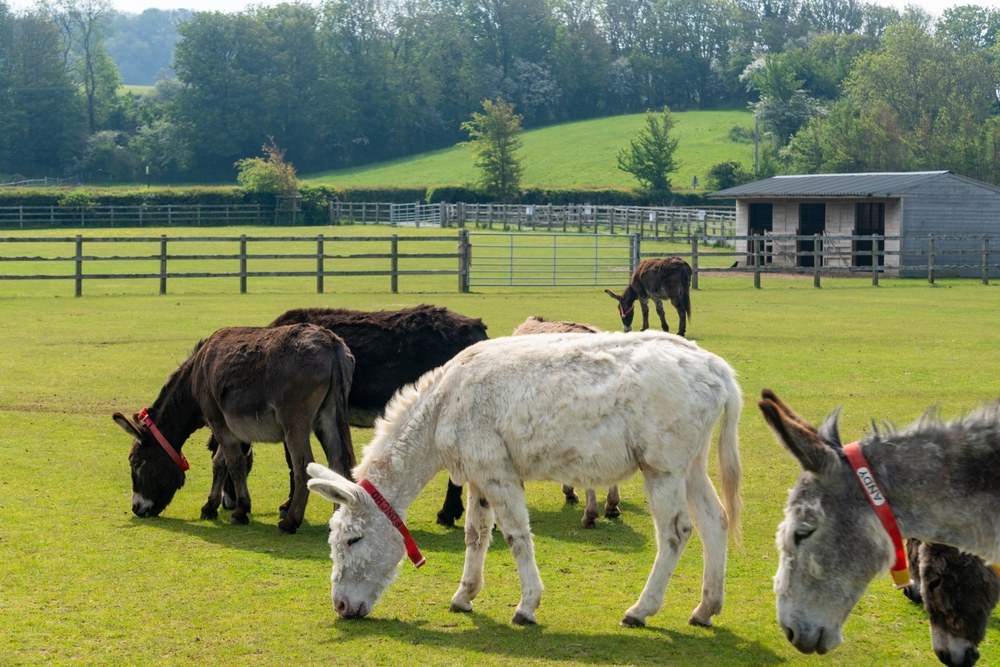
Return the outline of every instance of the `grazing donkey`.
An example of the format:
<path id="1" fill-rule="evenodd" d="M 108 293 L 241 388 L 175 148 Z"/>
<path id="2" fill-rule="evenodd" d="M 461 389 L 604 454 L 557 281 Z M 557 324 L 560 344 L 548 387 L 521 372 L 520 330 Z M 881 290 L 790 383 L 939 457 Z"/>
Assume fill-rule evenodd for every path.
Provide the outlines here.
<path id="1" fill-rule="evenodd" d="M 683 337 L 686 333 L 686 322 L 691 316 L 690 288 L 692 273 L 690 265 L 680 257 L 667 257 L 658 259 L 648 259 L 639 263 L 632 275 L 629 285 L 620 296 L 606 288 L 606 293 L 618 302 L 619 312 L 625 333 L 631 331 L 634 314 L 635 300 L 639 301 L 643 317 L 642 328 L 644 332 L 649 326 L 648 300 L 653 298 L 663 331 L 669 331 L 665 316 L 662 300 L 668 298 L 676 310 L 679 317 L 678 334 Z"/>
<path id="2" fill-rule="evenodd" d="M 417 380 L 425 372 L 446 362 L 462 349 L 487 338 L 487 327 L 481 319 L 469 317 L 442 307 L 422 304 L 397 310 L 369 311 L 326 308 L 303 308 L 290 310 L 277 317 L 269 326 L 280 326 L 295 323 L 310 323 L 324 327 L 342 338 L 353 354 L 356 366 L 348 400 L 348 417 L 354 426 L 372 427 L 376 417 L 381 414 L 389 400 L 398 389 Z M 444 502 L 437 516 L 438 523 L 451 527 L 464 511 L 461 494 L 463 490 L 449 481 Z M 294 478 L 290 459 L 290 499 L 294 490 Z M 216 474 L 225 476 L 225 467 L 219 467 Z M 224 505 L 228 508 L 231 504 L 224 493 Z M 208 448 L 214 452 L 214 443 L 210 440 Z M 288 506 L 286 502 L 279 510 L 282 514 Z"/>
<path id="3" fill-rule="evenodd" d="M 512 336 L 529 335 L 545 333 L 567 333 L 571 332 L 586 333 L 598 333 L 602 331 L 598 328 L 588 324 L 565 321 L 549 321 L 539 316 L 530 316 L 521 324 L 514 329 Z M 596 491 L 589 487 L 585 491 L 585 509 L 581 524 L 586 529 L 595 528 L 598 515 Z M 620 517 L 620 493 L 618 485 L 609 487 L 605 507 L 605 517 L 610 518 Z M 567 503 L 574 504 L 579 503 L 579 498 L 572 485 L 563 485 L 562 489 Z"/>
<path id="4" fill-rule="evenodd" d="M 912 583 L 902 590 L 909 599 L 922 604 L 929 617 L 933 650 L 943 664 L 958 667 L 971 667 L 979 660 L 978 644 L 984 639 L 990 617 L 1000 598 L 1000 578 L 996 569 L 977 557 L 960 551 L 954 547 L 908 539 L 906 546 Z"/>
<path id="5" fill-rule="evenodd" d="M 656 528 L 657 555 L 640 599 L 624 614 L 623 626 L 642 626 L 661 606 L 666 587 L 694 525 L 703 539 L 703 595 L 689 622 L 707 627 L 722 608 L 728 529 L 739 540 L 740 468 L 737 430 L 742 398 L 732 369 L 724 360 L 675 335 L 651 331 L 640 334 L 564 334 L 497 338 L 474 345 L 395 396 L 355 472 L 358 484 L 316 463 L 309 466 L 309 489 L 341 505 L 330 519 L 332 606 L 341 617 L 366 617 L 394 576 L 405 550 L 415 564 L 424 562 L 404 523 L 407 510 L 422 488 L 443 468 L 468 487 L 465 567 L 450 609 L 467 613 L 482 586 L 484 563 L 496 520 L 514 556 L 521 583 L 521 598 L 511 622 L 532 625 L 542 592 L 525 498 L 524 481 L 546 479 L 587 486 L 615 484 L 641 468 L 650 511 Z M 706 469 L 715 422 L 721 422 L 718 453 L 725 508 L 712 485 Z"/>
<path id="6" fill-rule="evenodd" d="M 286 515 L 278 523 L 280 531 L 294 533 L 301 524 L 307 502 L 306 465 L 313 460 L 310 443 L 310 430 L 315 431 L 330 464 L 348 475 L 355 462 L 346 408 L 355 361 L 343 341 L 327 329 L 306 323 L 288 326 L 223 328 L 199 344 L 185 362 L 169 377 L 155 401 L 132 420 L 117 412 L 112 419 L 135 440 L 129 455 L 133 486 L 133 512 L 139 517 L 158 516 L 184 484 L 187 462 L 180 450 L 193 431 L 208 425 L 235 487 L 236 506 L 231 523 L 247 523 L 251 505 L 246 479 L 246 460 L 241 445 L 254 441 L 285 442 L 297 484 Z M 201 518 L 216 519 L 222 492 L 222 476 L 216 476 Z"/>
<path id="7" fill-rule="evenodd" d="M 946 424 L 930 413 L 902 431 L 875 432 L 859 442 L 841 445 L 835 411 L 817 430 L 791 410 L 771 390 L 764 390 L 759 406 L 775 436 L 797 459 L 804 471 L 789 496 L 784 519 L 778 529 L 779 566 L 774 582 L 778 622 L 790 642 L 803 653 L 826 653 L 841 644 L 843 623 L 871 579 L 890 568 L 899 586 L 908 580 L 903 537 L 952 546 L 992 562 L 1000 561 L 1000 400 Z"/>

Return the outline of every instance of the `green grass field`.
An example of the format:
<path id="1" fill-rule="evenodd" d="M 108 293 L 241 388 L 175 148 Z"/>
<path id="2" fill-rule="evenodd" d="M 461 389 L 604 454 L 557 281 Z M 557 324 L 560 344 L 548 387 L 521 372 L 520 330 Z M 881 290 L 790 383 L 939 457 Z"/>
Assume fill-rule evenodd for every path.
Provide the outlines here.
<path id="1" fill-rule="evenodd" d="M 523 148 L 520 155 L 524 170 L 522 185 L 528 187 L 563 188 L 634 188 L 639 185 L 631 175 L 618 169 L 617 156 L 644 126 L 645 114 L 634 114 L 564 124 L 526 131 L 522 134 Z M 732 160 L 740 162 L 749 170 L 752 166 L 753 145 L 732 142 L 727 135 L 734 126 L 752 127 L 752 116 L 748 110 L 730 111 L 689 111 L 673 113 L 676 123 L 672 135 L 679 140 L 676 156 L 680 166 L 670 177 L 675 192 L 704 191 L 707 174 L 713 165 Z M 306 182 L 328 184 L 343 187 L 422 187 L 430 185 L 464 185 L 474 182 L 478 176 L 469 147 L 459 146 L 369 166 L 302 176 Z M 691 186 L 696 176 L 699 183 L 697 187 Z"/>
<path id="2" fill-rule="evenodd" d="M 378 281 L 316 294 L 313 283 L 280 282 L 246 296 L 208 280 L 161 297 L 125 282 L 77 299 L 48 283 L 18 282 L 16 294 L 0 291 L 0 591 L 2 664 L 145 665 L 225 664 L 488 665 L 937 665 L 923 612 L 893 589 L 887 575 L 873 582 L 845 626 L 845 643 L 828 657 L 800 657 L 776 626 L 771 581 L 778 560 L 772 538 L 798 467 L 771 437 L 754 403 L 762 387 L 771 387 L 797 411 L 817 422 L 838 405 L 843 408 L 841 429 L 845 438 L 859 437 L 878 419 L 903 425 L 934 405 L 949 419 L 1000 395 L 996 374 L 1000 336 L 999 288 L 968 281 L 927 282 L 884 279 L 878 288 L 863 279 L 827 279 L 815 290 L 809 277 L 765 279 L 763 290 L 753 289 L 749 278 L 716 275 L 695 291 L 688 335 L 735 366 L 746 398 L 741 425 L 745 546 L 730 549 L 726 607 L 712 630 L 685 624 L 700 592 L 701 544 L 693 537 L 669 586 L 664 606 L 645 629 L 621 629 L 617 621 L 638 596 L 653 560 L 654 542 L 639 475 L 622 484 L 623 517 L 586 532 L 579 526 L 580 509 L 565 507 L 557 483 L 530 483 L 527 488 L 539 567 L 546 587 L 535 628 L 508 625 L 520 592 L 507 544 L 498 536 L 486 561 L 486 584 L 471 615 L 450 614 L 447 607 L 460 578 L 464 548 L 461 531 L 441 528 L 433 522 L 446 485 L 443 473 L 426 488 L 408 514 L 408 524 L 429 563 L 418 571 L 404 561 L 397 580 L 367 620 L 339 621 L 331 608 L 326 523 L 332 507 L 314 495 L 304 524 L 294 537 L 276 533 L 277 511 L 288 487 L 281 447 L 260 445 L 250 484 L 255 510 L 249 526 L 197 520 L 211 480 L 205 432 L 196 433 L 183 448 L 192 465 L 186 485 L 159 519 L 142 520 L 131 515 L 127 438 L 109 418 L 113 411 L 133 412 L 148 404 L 197 340 L 221 326 L 263 324 L 287 308 L 320 305 L 375 310 L 430 302 L 484 319 L 492 337 L 506 335 L 529 314 L 583 321 L 613 330 L 619 323 L 613 302 L 598 289 L 492 289 L 463 294 L 429 285 L 392 293 Z M 1000 624 L 994 620 L 982 645 L 982 665 L 1000 663 Z M 359 449 L 371 438 L 370 429 L 353 431 Z"/>

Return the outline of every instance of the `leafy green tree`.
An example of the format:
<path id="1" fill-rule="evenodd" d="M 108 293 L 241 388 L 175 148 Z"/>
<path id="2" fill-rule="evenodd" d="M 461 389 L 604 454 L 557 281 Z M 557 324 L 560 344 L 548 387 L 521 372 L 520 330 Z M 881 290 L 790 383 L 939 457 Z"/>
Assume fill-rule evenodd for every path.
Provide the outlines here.
<path id="1" fill-rule="evenodd" d="M 632 140 L 628 148 L 622 150 L 618 155 L 618 168 L 633 175 L 645 189 L 660 195 L 668 195 L 671 189 L 670 174 L 679 167 L 674 157 L 678 144 L 678 139 L 670 136 L 675 121 L 668 107 L 664 107 L 662 113 L 658 114 L 652 111 L 647 111 L 645 117 L 645 126 Z"/>
<path id="2" fill-rule="evenodd" d="M 284 152 L 275 143 L 273 137 L 269 137 L 268 142 L 262 148 L 263 155 L 251 158 L 244 158 L 236 162 L 234 166 L 238 171 L 237 180 L 242 187 L 249 192 L 291 196 L 298 193 L 298 182 L 294 166 L 290 162 L 286 161 Z"/>
<path id="3" fill-rule="evenodd" d="M 108 54 L 104 43 L 105 35 L 108 31 L 113 11 L 110 0 L 55 0 L 56 17 L 62 29 L 68 48 L 69 63 L 77 74 L 85 97 L 88 123 L 91 134 L 103 128 L 117 101 L 117 92 L 121 82 L 116 66 Z"/>
<path id="4" fill-rule="evenodd" d="M 501 202 L 509 202 L 517 198 L 520 188 L 520 181 L 523 170 L 517 152 L 522 146 L 520 136 L 522 117 L 514 113 L 514 105 L 498 98 L 482 102 L 483 113 L 474 112 L 470 120 L 462 123 L 461 127 L 469 136 L 476 167 L 480 170 L 479 186 L 485 194 Z"/>
<path id="5" fill-rule="evenodd" d="M 62 41 L 58 26 L 42 11 L 34 11 L 14 15 L 6 11 L 6 6 L 0 4 L 0 83 L 0 158 L 0 172 L 30 176 L 60 176 L 67 172 L 82 144 L 86 131 L 86 122 L 79 94 L 65 67 Z"/>

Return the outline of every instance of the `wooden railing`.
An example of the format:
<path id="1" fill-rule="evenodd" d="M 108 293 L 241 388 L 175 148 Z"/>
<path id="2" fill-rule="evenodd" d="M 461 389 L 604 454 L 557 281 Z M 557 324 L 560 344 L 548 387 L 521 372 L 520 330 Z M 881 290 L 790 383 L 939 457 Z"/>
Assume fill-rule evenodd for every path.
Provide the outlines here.
<path id="1" fill-rule="evenodd" d="M 914 245 L 892 236 L 752 236 L 709 238 L 692 237 L 688 251 L 680 251 L 669 237 L 641 237 L 637 235 L 475 232 L 460 229 L 456 234 L 435 236 L 256 236 L 44 237 L 18 236 L 0 237 L 0 281 L 72 280 L 77 297 L 83 294 L 85 282 L 101 280 L 157 280 L 160 294 L 167 294 L 168 284 L 181 279 L 205 278 L 238 280 L 240 293 L 247 293 L 249 281 L 285 278 L 314 278 L 317 293 L 325 292 L 328 278 L 356 279 L 355 289 L 369 288 L 370 278 L 387 277 L 391 291 L 398 292 L 400 279 L 414 280 L 418 276 L 454 277 L 459 291 L 488 286 L 621 286 L 641 259 L 672 254 L 686 258 L 694 269 L 692 286 L 697 289 L 703 274 L 731 273 L 752 275 L 755 288 L 768 273 L 810 275 L 818 288 L 823 277 L 865 276 L 876 286 L 882 276 L 925 277 L 932 285 L 938 277 L 976 277 L 985 284 L 1000 274 L 997 253 L 990 253 L 1000 238 L 981 236 L 931 236 Z"/>
<path id="2" fill-rule="evenodd" d="M 180 279 L 203 278 L 225 278 L 238 280 L 240 293 L 246 293 L 251 279 L 304 277 L 315 278 L 317 293 L 324 293 L 326 278 L 388 277 L 391 291 L 398 292 L 400 278 L 404 276 L 455 276 L 459 291 L 468 291 L 469 244 L 467 231 L 461 230 L 456 235 L 408 237 L 391 236 L 351 237 L 300 236 L 176 237 L 52 237 L 0 237 L 0 280 L 73 280 L 77 297 L 83 295 L 84 282 L 98 280 L 158 280 L 160 294 L 167 294 L 168 282 Z M 16 255 L 6 252 L 13 246 L 27 247 L 38 254 Z M 401 243 L 425 248 L 426 252 L 402 252 Z M 330 250 L 352 247 L 354 252 L 335 253 Z M 358 252 L 359 247 L 373 246 L 372 251 Z"/>

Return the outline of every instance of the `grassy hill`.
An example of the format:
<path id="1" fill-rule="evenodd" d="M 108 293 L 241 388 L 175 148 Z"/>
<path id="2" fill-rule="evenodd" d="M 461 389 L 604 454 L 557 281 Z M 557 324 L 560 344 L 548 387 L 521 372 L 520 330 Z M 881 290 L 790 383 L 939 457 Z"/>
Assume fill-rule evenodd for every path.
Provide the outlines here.
<path id="1" fill-rule="evenodd" d="M 521 158 L 524 169 L 522 185 L 532 187 L 565 188 L 633 188 L 638 185 L 634 178 L 617 168 L 617 155 L 644 126 L 644 113 L 568 123 L 524 132 Z M 679 140 L 676 156 L 681 166 L 670 178 L 676 192 L 699 192 L 705 190 L 705 180 L 710 168 L 717 163 L 733 160 L 741 162 L 749 169 L 752 165 L 752 145 L 730 141 L 728 134 L 733 126 L 752 127 L 752 114 L 748 111 L 690 111 L 673 113 L 676 123 L 672 134 Z M 477 174 L 468 145 L 458 146 L 379 164 L 302 176 L 309 183 L 349 187 L 464 185 L 475 181 Z M 698 187 L 691 187 L 695 176 L 698 180 Z"/>

